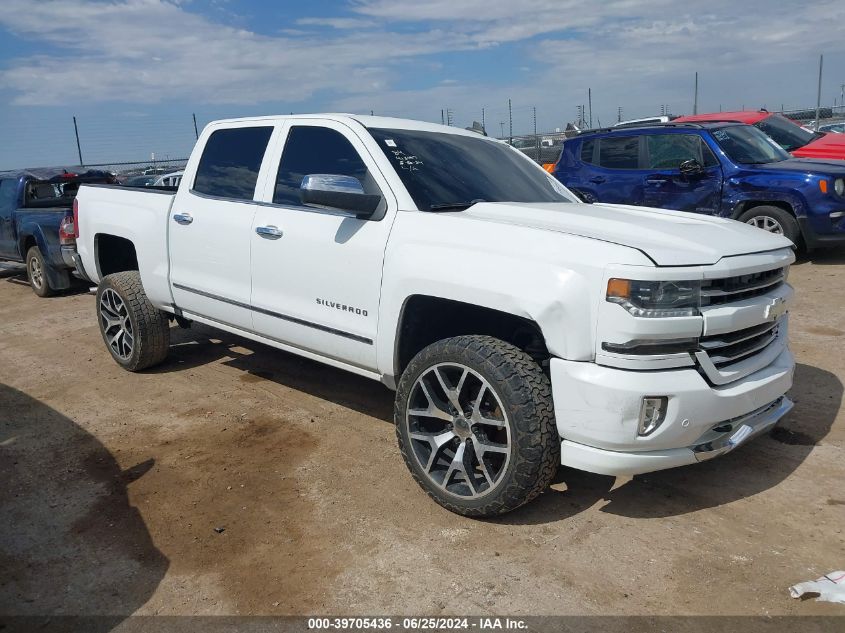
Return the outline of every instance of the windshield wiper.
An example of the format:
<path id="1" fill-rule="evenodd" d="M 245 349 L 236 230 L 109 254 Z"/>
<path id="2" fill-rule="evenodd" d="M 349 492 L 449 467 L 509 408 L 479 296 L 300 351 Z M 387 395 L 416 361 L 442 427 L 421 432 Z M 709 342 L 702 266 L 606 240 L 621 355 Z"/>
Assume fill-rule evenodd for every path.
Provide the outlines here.
<path id="1" fill-rule="evenodd" d="M 431 205 L 429 208 L 430 211 L 459 211 L 464 210 L 480 202 L 487 202 L 483 199 L 475 199 L 468 202 L 457 202 L 437 204 Z"/>

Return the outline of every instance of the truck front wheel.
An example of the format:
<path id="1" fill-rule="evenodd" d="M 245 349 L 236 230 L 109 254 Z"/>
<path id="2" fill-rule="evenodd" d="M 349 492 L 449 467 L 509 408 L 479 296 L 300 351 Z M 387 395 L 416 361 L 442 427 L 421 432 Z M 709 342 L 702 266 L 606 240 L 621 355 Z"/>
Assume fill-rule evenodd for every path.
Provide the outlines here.
<path id="1" fill-rule="evenodd" d="M 413 477 L 434 501 L 451 511 L 465 516 L 484 517 L 500 515 L 531 501 L 548 487 L 557 471 L 560 461 L 560 441 L 556 428 L 549 380 L 534 360 L 515 346 L 490 336 L 460 336 L 439 341 L 420 351 L 408 365 L 399 383 L 395 403 L 396 431 L 400 450 Z"/>
<path id="2" fill-rule="evenodd" d="M 142 286 L 140 275 L 137 271 L 126 271 L 105 276 L 97 289 L 97 311 L 101 334 L 114 360 L 126 370 L 135 372 L 151 367 L 163 361 L 168 353 L 170 338 L 169 322 L 166 315 L 151 304 Z"/>
<path id="3" fill-rule="evenodd" d="M 27 277 L 31 287 L 35 294 L 40 297 L 48 297 L 55 294 L 55 290 L 50 286 L 46 269 L 47 265 L 42 254 L 37 246 L 33 246 L 28 249 L 26 256 L 26 261 Z"/>

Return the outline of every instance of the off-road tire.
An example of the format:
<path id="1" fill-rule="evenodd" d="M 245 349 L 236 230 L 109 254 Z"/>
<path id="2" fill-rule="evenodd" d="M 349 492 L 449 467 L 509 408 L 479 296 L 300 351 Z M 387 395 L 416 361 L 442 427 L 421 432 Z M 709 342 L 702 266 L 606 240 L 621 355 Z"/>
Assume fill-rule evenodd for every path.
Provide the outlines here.
<path id="1" fill-rule="evenodd" d="M 152 305 L 144 291 L 139 272 L 135 271 L 126 271 L 105 276 L 97 289 L 97 314 L 100 330 L 107 348 L 116 362 L 127 371 L 136 372 L 152 367 L 164 361 L 168 354 L 170 341 L 170 332 L 169 321 L 166 314 Z M 100 312 L 101 300 L 104 293 L 110 289 L 117 293 L 126 307 L 134 336 L 131 355 L 126 359 L 118 356 L 109 344 Z"/>
<path id="2" fill-rule="evenodd" d="M 38 296 L 44 298 L 52 296 L 56 294 L 56 290 L 50 286 L 47 274 L 47 265 L 41 252 L 38 246 L 33 246 L 28 249 L 26 256 L 26 261 L 27 279 L 34 293 Z M 34 272 L 34 267 L 38 272 Z"/>
<path id="3" fill-rule="evenodd" d="M 550 382 L 537 363 L 527 354 L 515 346 L 490 336 L 464 335 L 439 341 L 425 348 L 412 359 L 401 377 L 396 394 L 394 416 L 399 447 L 406 464 L 415 480 L 435 502 L 454 513 L 471 517 L 492 517 L 506 513 L 526 504 L 548 488 L 557 472 L 560 462 L 560 439 L 556 428 Z M 480 374 L 495 391 L 506 411 L 510 433 L 511 455 L 507 466 L 495 488 L 485 496 L 474 499 L 464 499 L 448 493 L 431 481 L 413 453 L 406 413 L 412 389 L 421 375 L 440 363 L 458 363 Z"/>
<path id="4" fill-rule="evenodd" d="M 755 220 L 772 220 L 780 226 L 780 233 L 792 241 L 797 249 L 801 244 L 801 235 L 800 228 L 796 219 L 792 214 L 781 208 L 768 205 L 760 205 L 747 210 L 741 214 L 737 220 L 750 224 Z"/>

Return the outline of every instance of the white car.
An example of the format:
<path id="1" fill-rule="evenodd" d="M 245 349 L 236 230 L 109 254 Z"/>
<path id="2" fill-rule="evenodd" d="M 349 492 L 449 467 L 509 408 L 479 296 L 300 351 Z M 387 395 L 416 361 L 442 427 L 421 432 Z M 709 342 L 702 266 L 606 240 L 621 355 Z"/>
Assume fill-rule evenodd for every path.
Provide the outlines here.
<path id="1" fill-rule="evenodd" d="M 687 213 L 610 204 L 584 204 L 529 158 L 507 144 L 456 128 L 398 119 L 347 115 L 297 115 L 211 122 L 199 138 L 177 193 L 83 186 L 78 195 L 80 271 L 97 284 L 97 314 L 106 349 L 121 367 L 135 372 L 166 361 L 172 320 L 183 326 L 195 321 L 379 381 L 396 390 L 395 419 L 399 448 L 414 478 L 438 504 L 469 517 L 498 515 L 526 503 L 546 489 L 560 464 L 609 475 L 629 475 L 696 463 L 724 454 L 773 426 L 789 409 L 794 362 L 787 345 L 787 309 L 793 293 L 786 276 L 794 257 L 790 240 L 735 221 Z"/>
<path id="2" fill-rule="evenodd" d="M 160 175 L 152 184 L 152 186 L 174 187 L 178 187 L 185 171 L 178 171 Z"/>

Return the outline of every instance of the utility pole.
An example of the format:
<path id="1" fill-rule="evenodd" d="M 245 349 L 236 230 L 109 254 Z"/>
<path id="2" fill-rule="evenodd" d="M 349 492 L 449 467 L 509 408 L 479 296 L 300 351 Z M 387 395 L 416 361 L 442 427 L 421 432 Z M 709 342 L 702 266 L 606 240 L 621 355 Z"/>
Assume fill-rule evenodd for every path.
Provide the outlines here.
<path id="1" fill-rule="evenodd" d="M 533 106 L 533 123 L 534 135 L 537 136 L 537 123 L 536 110 L 536 106 Z"/>
<path id="2" fill-rule="evenodd" d="M 197 124 L 196 117 L 195 113 L 192 113 L 194 129 L 195 131 L 195 137 L 198 141 L 198 129 Z"/>
<path id="3" fill-rule="evenodd" d="M 81 148 L 78 130 L 77 121 L 76 117 L 73 115 L 73 120 L 75 132 L 76 141 L 78 152 L 79 162 L 80 166 L 84 166 L 81 152 Z"/>
<path id="4" fill-rule="evenodd" d="M 508 101 L 509 123 L 509 143 L 512 144 L 513 138 L 512 112 L 512 107 L 511 100 L 509 97 Z"/>
<path id="5" fill-rule="evenodd" d="M 819 127 L 820 107 L 822 84 L 823 57 L 824 55 L 820 55 L 819 70 L 818 90 L 817 95 L 817 102 L 815 120 L 815 130 L 818 131 Z"/>
<path id="6" fill-rule="evenodd" d="M 540 140 L 537 134 L 536 106 L 533 106 L 533 122 L 534 140 L 537 153 L 537 158 L 539 161 L 540 145 Z"/>
<path id="7" fill-rule="evenodd" d="M 445 125 L 445 114 L 444 109 L 441 109 L 441 124 L 444 125 Z"/>
<path id="8" fill-rule="evenodd" d="M 618 111 L 617 122 L 621 122 L 622 120 L 622 113 L 623 111 L 621 105 L 619 108 L 618 106 Z"/>
<path id="9" fill-rule="evenodd" d="M 695 75 L 695 84 L 694 95 L 693 114 L 697 114 L 698 106 L 698 73 L 696 70 Z"/>
<path id="10" fill-rule="evenodd" d="M 505 122 L 501 120 L 500 125 L 501 133 L 501 137 L 499 138 L 504 138 L 504 126 Z"/>
<path id="11" fill-rule="evenodd" d="M 486 126 L 485 113 L 485 109 L 483 106 L 481 110 L 482 118 L 482 128 L 486 135 Z"/>
<path id="12" fill-rule="evenodd" d="M 589 119 L 589 128 L 593 128 L 592 113 L 591 88 L 588 88 L 588 97 Z"/>

